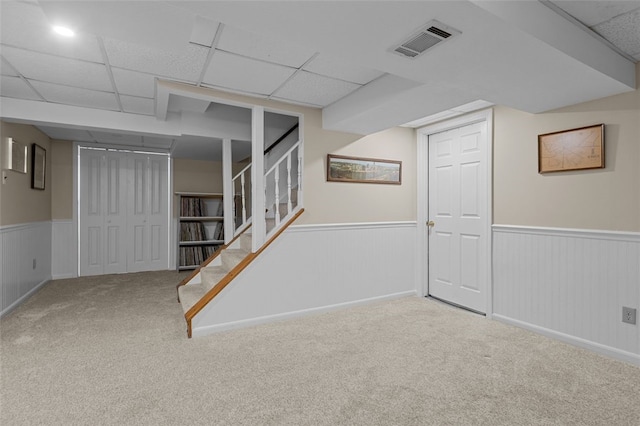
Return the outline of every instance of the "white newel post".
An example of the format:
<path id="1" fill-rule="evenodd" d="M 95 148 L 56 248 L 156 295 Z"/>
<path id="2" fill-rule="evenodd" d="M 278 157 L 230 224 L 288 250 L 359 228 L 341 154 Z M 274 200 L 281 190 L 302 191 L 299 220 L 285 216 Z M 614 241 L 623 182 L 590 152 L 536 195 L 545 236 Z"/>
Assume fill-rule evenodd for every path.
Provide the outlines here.
<path id="1" fill-rule="evenodd" d="M 264 159 L 264 108 L 259 106 L 252 107 L 252 158 L 251 177 L 252 183 L 251 187 L 252 197 L 252 251 L 255 252 L 264 244 L 266 237 L 265 209 Z"/>
<path id="2" fill-rule="evenodd" d="M 224 241 L 226 245 L 233 239 L 235 230 L 234 229 L 234 220 L 235 220 L 233 208 L 234 197 L 232 163 L 232 156 L 231 139 L 225 138 L 222 144 L 222 155 L 223 191 L 224 231 Z"/>

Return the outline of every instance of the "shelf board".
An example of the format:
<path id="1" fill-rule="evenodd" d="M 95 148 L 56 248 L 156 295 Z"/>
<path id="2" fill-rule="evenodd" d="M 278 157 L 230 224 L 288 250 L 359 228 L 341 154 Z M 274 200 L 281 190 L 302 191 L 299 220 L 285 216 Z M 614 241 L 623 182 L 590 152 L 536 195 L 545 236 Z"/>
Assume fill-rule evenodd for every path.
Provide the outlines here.
<path id="1" fill-rule="evenodd" d="M 220 221 L 224 220 L 224 217 L 220 216 L 182 216 L 178 219 L 181 221 Z"/>
<path id="2" fill-rule="evenodd" d="M 179 265 L 178 270 L 190 270 L 195 269 L 201 265 L 189 265 L 187 266 L 180 266 Z"/>
<path id="3" fill-rule="evenodd" d="M 178 195 L 186 197 L 207 198 L 222 198 L 224 194 L 220 193 L 207 193 L 185 192 L 175 192 L 175 195 Z"/>
<path id="4" fill-rule="evenodd" d="M 199 241 L 181 241 L 179 242 L 180 246 L 190 246 L 207 245 L 211 245 L 224 244 L 224 240 L 201 240 Z"/>

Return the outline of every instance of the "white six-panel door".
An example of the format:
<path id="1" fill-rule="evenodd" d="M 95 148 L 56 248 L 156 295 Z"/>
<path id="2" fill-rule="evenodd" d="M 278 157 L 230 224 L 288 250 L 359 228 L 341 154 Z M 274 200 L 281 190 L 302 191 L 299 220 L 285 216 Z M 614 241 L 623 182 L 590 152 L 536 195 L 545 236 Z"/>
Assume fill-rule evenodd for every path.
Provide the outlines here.
<path id="1" fill-rule="evenodd" d="M 487 165 L 485 160 L 487 147 L 486 123 L 482 122 L 430 135 L 428 140 L 429 158 L 428 248 L 428 282 L 429 294 L 438 298 L 482 313 L 486 312 L 487 288 L 486 253 L 486 241 L 488 237 L 486 215 L 488 198 Z"/>
<path id="2" fill-rule="evenodd" d="M 80 275 L 94 275 L 126 272 L 127 268 L 126 259 L 126 251 L 122 249 L 126 243 L 126 191 L 127 169 L 125 157 L 112 152 L 91 150 L 81 150 L 80 173 Z"/>
<path id="3" fill-rule="evenodd" d="M 80 255 L 80 272 L 81 276 L 168 269 L 168 181 L 167 156 L 141 154 L 113 151 L 80 149 L 79 215 Z"/>
<path id="4" fill-rule="evenodd" d="M 128 192 L 128 248 L 131 252 L 128 257 L 128 272 L 133 272 L 166 269 L 168 260 L 167 223 L 167 158 L 155 155 L 151 156 L 141 154 L 129 154 L 130 186 Z"/>

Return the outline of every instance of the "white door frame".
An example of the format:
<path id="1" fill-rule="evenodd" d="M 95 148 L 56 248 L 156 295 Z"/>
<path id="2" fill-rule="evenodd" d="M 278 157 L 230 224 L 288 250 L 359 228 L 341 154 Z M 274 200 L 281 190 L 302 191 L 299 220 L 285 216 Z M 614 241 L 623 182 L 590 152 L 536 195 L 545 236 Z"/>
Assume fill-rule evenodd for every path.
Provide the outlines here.
<path id="1" fill-rule="evenodd" d="M 491 319 L 492 311 L 492 236 L 491 227 L 493 219 L 492 212 L 492 190 L 493 186 L 492 173 L 493 131 L 493 112 L 491 108 L 430 125 L 417 129 L 417 221 L 418 227 L 416 259 L 416 276 L 418 280 L 416 289 L 419 295 L 427 296 L 429 292 L 428 285 L 428 278 L 429 274 L 427 258 L 428 250 L 428 240 L 424 231 L 428 220 L 428 204 L 429 172 L 428 143 L 430 135 L 480 122 L 487 122 L 487 152 L 486 165 L 488 186 L 487 191 L 488 200 L 487 204 L 485 229 L 487 237 L 484 249 L 487 251 L 486 280 L 486 317 Z"/>

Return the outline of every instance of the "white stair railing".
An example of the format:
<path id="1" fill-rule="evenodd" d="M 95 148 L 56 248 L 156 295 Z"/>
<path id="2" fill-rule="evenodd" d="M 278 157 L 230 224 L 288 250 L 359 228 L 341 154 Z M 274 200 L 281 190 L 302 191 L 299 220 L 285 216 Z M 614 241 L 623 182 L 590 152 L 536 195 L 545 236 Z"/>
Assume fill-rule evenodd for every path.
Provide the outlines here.
<path id="1" fill-rule="evenodd" d="M 234 236 L 238 235 L 248 227 L 251 222 L 251 217 L 247 217 L 247 193 L 251 194 L 251 190 L 247 190 L 247 184 L 251 182 L 251 170 L 252 164 L 250 163 L 238 173 L 232 178 L 234 193 L 234 204 L 233 202 L 234 209 L 233 214 L 235 227 Z M 240 211 L 237 211 L 238 207 Z"/>
<path id="2" fill-rule="evenodd" d="M 285 223 L 302 205 L 302 145 L 299 140 L 288 150 L 277 161 L 264 175 L 264 198 L 265 223 L 268 237 L 278 230 L 281 224 Z M 247 217 L 249 202 L 247 196 L 252 193 L 248 187 L 251 183 L 251 163 L 233 177 L 234 201 L 233 205 L 234 229 L 234 236 L 240 235 L 252 222 L 253 217 Z"/>
<path id="3" fill-rule="evenodd" d="M 265 174 L 265 202 L 267 239 L 274 233 L 302 206 L 301 199 L 302 201 L 302 146 L 300 140 L 288 150 L 281 157 Z M 286 213 L 281 210 L 280 205 L 286 205 Z M 286 188 L 280 187 L 286 184 Z"/>

